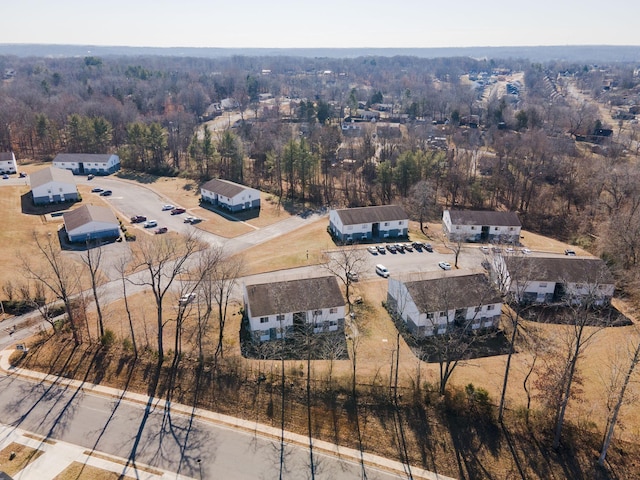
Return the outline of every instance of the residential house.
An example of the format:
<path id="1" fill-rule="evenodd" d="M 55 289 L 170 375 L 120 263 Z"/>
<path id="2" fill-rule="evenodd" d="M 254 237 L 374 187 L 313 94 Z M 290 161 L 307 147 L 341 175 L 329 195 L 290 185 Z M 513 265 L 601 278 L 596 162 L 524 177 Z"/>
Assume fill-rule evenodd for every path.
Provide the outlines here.
<path id="1" fill-rule="evenodd" d="M 331 210 L 329 216 L 329 231 L 336 240 L 347 243 L 383 238 L 407 237 L 409 220 L 407 214 L 401 206 L 393 205 L 385 205 L 383 206 L 374 206 Z"/>
<path id="2" fill-rule="evenodd" d="M 84 205 L 80 207 L 63 214 L 63 218 L 66 232 L 70 242 L 85 242 L 100 239 L 112 239 L 120 236 L 120 225 L 115 215 L 109 208 L 92 205 Z"/>
<path id="3" fill-rule="evenodd" d="M 509 292 L 515 300 L 525 303 L 541 304 L 564 303 L 579 303 L 586 299 L 593 305 L 607 305 L 613 296 L 615 288 L 614 279 L 605 262 L 598 258 L 572 257 L 550 257 L 508 256 L 498 261 L 503 262 L 504 273 L 496 276 L 503 282 L 505 290 Z M 498 265 L 496 269 L 499 273 L 502 267 Z"/>
<path id="4" fill-rule="evenodd" d="M 490 242 L 495 243 L 518 244 L 521 231 L 521 222 L 515 212 L 479 211 L 470 210 L 443 210 L 443 232 L 450 241 L 461 240 L 467 242 Z"/>
<path id="5" fill-rule="evenodd" d="M 236 212 L 251 209 L 260 209 L 260 192 L 255 189 L 229 181 L 220 179 L 213 179 L 201 186 L 201 193 L 202 201 L 218 207 L 226 209 L 232 212 Z"/>
<path id="6" fill-rule="evenodd" d="M 118 156 L 113 154 L 91 154 L 79 153 L 73 154 L 63 153 L 57 155 L 53 161 L 53 166 L 59 168 L 69 170 L 76 174 L 108 175 L 117 171 L 120 169 L 120 160 Z"/>
<path id="7" fill-rule="evenodd" d="M 39 205 L 62 202 L 75 201 L 80 199 L 76 184 L 71 171 L 53 167 L 48 167 L 32 173 L 30 176 L 30 185 L 34 204 Z"/>
<path id="8" fill-rule="evenodd" d="M 409 331 L 419 336 L 431 336 L 458 330 L 469 332 L 497 328 L 501 317 L 502 298 L 498 291 L 485 274 L 461 271 L 451 271 L 447 272 L 430 272 L 412 280 L 403 280 L 389 277 L 387 299 L 387 305 L 390 311 L 405 323 Z"/>
<path id="9" fill-rule="evenodd" d="M 0 152 L 0 174 L 8 174 L 17 173 L 17 164 L 15 156 L 13 152 Z"/>
<path id="10" fill-rule="evenodd" d="M 247 285 L 243 286 L 245 311 L 252 336 L 255 341 L 275 340 L 292 335 L 296 330 L 317 333 L 342 331 L 344 327 L 345 309 L 345 301 L 335 276 L 318 277 Z"/>

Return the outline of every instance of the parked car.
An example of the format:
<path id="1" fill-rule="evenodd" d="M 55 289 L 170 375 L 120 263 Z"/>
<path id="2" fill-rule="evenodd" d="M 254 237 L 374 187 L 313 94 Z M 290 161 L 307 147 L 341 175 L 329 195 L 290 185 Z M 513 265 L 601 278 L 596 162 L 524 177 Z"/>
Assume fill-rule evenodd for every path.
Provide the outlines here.
<path id="1" fill-rule="evenodd" d="M 383 265 L 381 264 L 377 264 L 375 268 L 376 273 L 381 276 L 385 278 L 389 277 L 390 273 L 388 269 Z"/>
<path id="2" fill-rule="evenodd" d="M 413 242 L 412 244 L 413 248 L 417 251 L 422 251 L 423 247 L 423 244 L 420 242 Z"/>
<path id="3" fill-rule="evenodd" d="M 386 249 L 384 245 L 378 245 L 377 248 L 379 254 L 386 254 Z"/>
<path id="4" fill-rule="evenodd" d="M 6 174 L 5 174 L 1 177 L 4 179 L 9 179 L 9 176 Z"/>
<path id="5" fill-rule="evenodd" d="M 505 250 L 506 253 L 510 254 L 514 253 L 515 249 L 511 247 L 507 247 Z"/>
<path id="6" fill-rule="evenodd" d="M 570 256 L 576 256 L 576 252 L 572 249 L 566 249 L 564 253 L 565 255 Z"/>
<path id="7" fill-rule="evenodd" d="M 146 221 L 148 219 L 144 216 L 140 215 L 136 215 L 132 217 L 131 218 L 131 222 L 134 223 L 141 223 Z"/>
<path id="8" fill-rule="evenodd" d="M 346 276 L 350 281 L 355 282 L 359 281 L 359 277 L 358 273 L 354 272 L 347 272 Z"/>
<path id="9" fill-rule="evenodd" d="M 24 172 L 20 172 L 19 175 L 20 178 L 24 178 L 28 175 Z"/>
<path id="10" fill-rule="evenodd" d="M 180 214 L 185 213 L 186 210 L 183 208 L 175 207 L 177 208 L 172 209 L 170 213 L 172 214 L 170 215 L 176 215 Z"/>
<path id="11" fill-rule="evenodd" d="M 168 228 L 166 227 L 161 227 L 154 231 L 155 234 L 163 234 L 167 232 L 168 230 Z"/>
<path id="12" fill-rule="evenodd" d="M 528 248 L 522 248 L 521 251 L 523 254 L 530 254 L 531 252 L 532 251 Z"/>
<path id="13" fill-rule="evenodd" d="M 489 253 L 489 247 L 485 246 L 487 245 L 483 245 L 478 248 L 482 251 L 481 252 L 485 253 Z"/>
<path id="14" fill-rule="evenodd" d="M 400 243 L 396 243 L 395 246 L 396 250 L 399 252 L 404 252 L 404 245 Z"/>
<path id="15" fill-rule="evenodd" d="M 500 247 L 495 246 L 491 248 L 492 252 L 497 253 L 502 253 L 502 248 Z"/>
<path id="16" fill-rule="evenodd" d="M 397 251 L 397 249 L 395 245 L 393 244 L 387 244 L 386 247 L 388 251 L 392 253 L 396 253 Z"/>
<path id="17" fill-rule="evenodd" d="M 105 190 L 100 193 L 101 196 L 110 196 L 112 195 L 112 191 L 110 190 Z"/>
<path id="18" fill-rule="evenodd" d="M 412 244 L 408 243 L 405 243 L 403 246 L 404 250 L 411 252 L 413 251 L 413 247 Z"/>
<path id="19" fill-rule="evenodd" d="M 443 261 L 438 263 L 439 267 L 443 269 L 444 270 L 451 270 L 451 264 Z"/>
<path id="20" fill-rule="evenodd" d="M 162 211 L 173 210 L 175 207 L 176 206 L 169 204 L 167 204 L 162 206 Z"/>
<path id="21" fill-rule="evenodd" d="M 192 302 L 196 297 L 197 296 L 195 292 L 193 292 L 184 295 L 180 297 L 179 301 L 179 305 L 186 305 Z"/>
<path id="22" fill-rule="evenodd" d="M 103 189 L 99 187 L 96 187 L 92 188 L 91 192 L 95 193 L 99 193 L 103 191 Z"/>
<path id="23" fill-rule="evenodd" d="M 157 221 L 155 220 L 148 220 L 143 223 L 143 227 L 146 228 L 150 228 L 157 227 Z"/>
<path id="24" fill-rule="evenodd" d="M 367 251 L 372 254 L 377 255 L 378 253 L 378 249 L 374 246 L 369 246 L 368 248 L 367 246 Z"/>
<path id="25" fill-rule="evenodd" d="M 90 174 L 87 176 L 87 180 L 91 180 L 95 177 L 94 174 Z"/>
<path id="26" fill-rule="evenodd" d="M 429 243 L 424 243 L 424 249 L 428 252 L 433 252 L 433 248 L 431 244 Z"/>

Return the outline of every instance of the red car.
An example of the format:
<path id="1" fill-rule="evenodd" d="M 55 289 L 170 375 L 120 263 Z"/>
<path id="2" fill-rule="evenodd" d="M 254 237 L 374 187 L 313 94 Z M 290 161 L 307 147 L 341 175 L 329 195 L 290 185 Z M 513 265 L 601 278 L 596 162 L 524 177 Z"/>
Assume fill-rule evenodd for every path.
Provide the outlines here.
<path id="1" fill-rule="evenodd" d="M 134 223 L 141 223 L 146 221 L 148 219 L 144 216 L 138 215 L 134 215 L 136 216 L 131 217 L 131 222 Z"/>
<path id="2" fill-rule="evenodd" d="M 168 228 L 166 227 L 161 227 L 156 230 L 155 229 L 155 234 L 163 234 L 167 232 L 168 230 Z"/>
<path id="3" fill-rule="evenodd" d="M 179 208 L 177 207 L 171 210 L 171 215 L 175 215 L 185 213 L 186 210 L 183 208 Z"/>

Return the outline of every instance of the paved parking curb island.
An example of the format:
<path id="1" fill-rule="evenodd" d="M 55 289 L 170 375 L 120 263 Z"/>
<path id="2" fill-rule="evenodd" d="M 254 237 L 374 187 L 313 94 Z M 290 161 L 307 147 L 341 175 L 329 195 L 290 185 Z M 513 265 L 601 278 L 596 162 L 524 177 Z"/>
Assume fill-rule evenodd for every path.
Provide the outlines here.
<path id="1" fill-rule="evenodd" d="M 168 402 L 159 398 L 151 398 L 147 395 L 124 391 L 110 387 L 102 386 L 11 366 L 9 362 L 9 357 L 14 350 L 10 349 L 0 350 L 0 370 L 7 374 L 42 382 L 75 388 L 89 394 L 116 398 L 146 406 L 150 402 L 154 408 L 170 408 L 173 412 L 196 417 L 201 420 L 279 440 L 282 434 L 280 429 L 266 425 L 181 404 Z M 357 450 L 314 439 L 313 444 L 314 448 L 323 453 L 358 464 L 362 461 L 368 466 L 406 476 L 407 466 L 399 462 L 379 456 L 367 453 L 360 454 Z M 428 480 L 455 480 L 455 479 L 419 468 L 411 466 L 411 474 L 413 478 Z M 284 433 L 287 442 L 304 447 L 308 445 L 309 441 L 308 437 L 291 432 Z M 32 477 L 15 477 L 27 479 Z M 163 477 L 148 477 L 152 478 L 165 478 Z"/>

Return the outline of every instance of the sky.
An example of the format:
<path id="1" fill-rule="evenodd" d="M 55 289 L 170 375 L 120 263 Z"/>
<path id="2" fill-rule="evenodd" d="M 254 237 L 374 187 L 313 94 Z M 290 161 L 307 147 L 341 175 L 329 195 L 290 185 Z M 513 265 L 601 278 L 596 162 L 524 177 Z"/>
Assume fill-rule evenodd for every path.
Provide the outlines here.
<path id="1" fill-rule="evenodd" d="M 0 18 L 4 19 L 0 34 L 1 43 L 173 47 L 280 48 L 421 48 L 481 46 L 622 45 L 640 46 L 640 2 L 636 0 L 510 0 L 319 0 L 312 2 L 308 0 L 101 0 L 0 0 Z"/>

